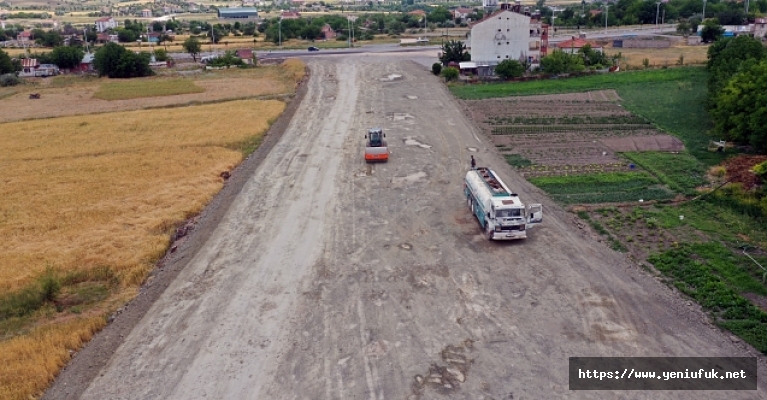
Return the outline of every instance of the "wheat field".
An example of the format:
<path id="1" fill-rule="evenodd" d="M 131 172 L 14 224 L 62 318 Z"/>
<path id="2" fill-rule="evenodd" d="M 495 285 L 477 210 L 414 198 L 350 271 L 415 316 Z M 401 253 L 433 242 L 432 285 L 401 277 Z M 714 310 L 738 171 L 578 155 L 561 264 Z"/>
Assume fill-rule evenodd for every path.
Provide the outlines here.
<path id="1" fill-rule="evenodd" d="M 0 291 L 9 291 L 20 288 L 49 265 L 64 271 L 108 265 L 115 270 L 123 284 L 128 286 L 140 283 L 148 270 L 167 247 L 170 231 L 175 224 L 199 212 L 223 184 L 219 174 L 236 166 L 243 158 L 238 146 L 251 137 L 263 134 L 286 105 L 279 100 L 243 100 L 208 105 L 157 110 L 149 110 L 15 122 L 0 125 L 0 180 L 4 183 L 0 188 L 0 255 Z"/>
<path id="2" fill-rule="evenodd" d="M 70 350 L 76 350 L 104 325 L 106 315 L 131 298 L 169 245 L 171 233 L 178 224 L 199 212 L 224 185 L 220 172 L 232 170 L 243 158 L 243 151 L 256 143 L 285 108 L 285 103 L 278 100 L 237 100 L 212 104 L 161 109 L 129 111 L 22 121 L 0 124 L 0 238 L 0 336 L 0 392 L 1 399 L 27 399 L 41 394 L 70 357 Z M 2 316 L 11 295 L 35 288 L 45 271 L 54 271 L 62 280 L 62 288 L 56 300 L 20 316 Z M 285 67 L 282 78 L 290 81 L 303 74 L 303 63 L 290 61 Z M 104 276 L 114 276 L 113 286 L 96 282 Z"/>

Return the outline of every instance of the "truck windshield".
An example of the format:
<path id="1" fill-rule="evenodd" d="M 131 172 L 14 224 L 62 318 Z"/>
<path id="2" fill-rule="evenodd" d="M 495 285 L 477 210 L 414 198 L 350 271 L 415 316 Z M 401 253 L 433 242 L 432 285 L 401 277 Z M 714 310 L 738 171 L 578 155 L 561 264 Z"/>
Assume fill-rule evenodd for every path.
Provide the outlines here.
<path id="1" fill-rule="evenodd" d="M 502 218 L 523 217 L 523 210 L 521 209 L 508 209 L 506 210 L 496 210 L 496 218 Z"/>

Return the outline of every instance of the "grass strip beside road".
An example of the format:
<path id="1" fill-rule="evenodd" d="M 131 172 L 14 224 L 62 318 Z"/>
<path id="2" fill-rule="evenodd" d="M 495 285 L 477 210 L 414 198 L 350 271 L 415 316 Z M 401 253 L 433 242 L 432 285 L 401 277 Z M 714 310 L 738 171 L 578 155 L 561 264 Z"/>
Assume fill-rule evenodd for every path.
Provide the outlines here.
<path id="1" fill-rule="evenodd" d="M 135 79 L 117 80 L 111 80 L 100 85 L 98 89 L 92 96 L 95 98 L 106 100 L 124 100 L 149 97 L 167 96 L 194 93 L 203 93 L 205 89 L 196 85 L 191 79 L 182 79 L 133 78 Z"/>

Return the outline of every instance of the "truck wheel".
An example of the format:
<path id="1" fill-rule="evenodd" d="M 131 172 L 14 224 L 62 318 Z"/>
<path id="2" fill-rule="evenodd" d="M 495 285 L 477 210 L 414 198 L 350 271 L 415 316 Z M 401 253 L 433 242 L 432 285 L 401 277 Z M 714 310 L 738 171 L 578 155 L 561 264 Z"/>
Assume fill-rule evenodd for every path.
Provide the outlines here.
<path id="1" fill-rule="evenodd" d="M 471 198 L 467 198 L 467 205 L 470 210 L 474 207 L 472 207 L 472 202 Z"/>
<path id="2" fill-rule="evenodd" d="M 493 239 L 493 234 L 494 234 L 493 230 L 489 229 L 486 229 L 487 238 L 492 241 Z M 489 223 L 486 222 L 486 227 L 489 227 Z"/>

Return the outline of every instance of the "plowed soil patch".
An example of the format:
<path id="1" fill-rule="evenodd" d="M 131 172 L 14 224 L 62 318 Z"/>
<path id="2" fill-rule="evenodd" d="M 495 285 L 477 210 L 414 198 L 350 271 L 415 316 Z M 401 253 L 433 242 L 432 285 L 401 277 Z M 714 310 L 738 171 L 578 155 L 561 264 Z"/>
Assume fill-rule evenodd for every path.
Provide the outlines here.
<path id="1" fill-rule="evenodd" d="M 767 160 L 767 156 L 760 155 L 756 156 L 750 155 L 743 155 L 734 157 L 724 162 L 724 166 L 726 170 L 726 179 L 734 183 L 741 183 L 744 189 L 748 190 L 753 188 L 757 185 L 761 183 L 761 179 L 755 174 L 751 170 L 754 166 Z"/>
<path id="2" fill-rule="evenodd" d="M 602 139 L 600 142 L 615 152 L 629 152 L 656 151 L 679 152 L 685 149 L 683 142 L 677 138 L 669 135 L 654 135 L 650 136 L 633 136 L 621 138 L 612 138 Z"/>

